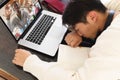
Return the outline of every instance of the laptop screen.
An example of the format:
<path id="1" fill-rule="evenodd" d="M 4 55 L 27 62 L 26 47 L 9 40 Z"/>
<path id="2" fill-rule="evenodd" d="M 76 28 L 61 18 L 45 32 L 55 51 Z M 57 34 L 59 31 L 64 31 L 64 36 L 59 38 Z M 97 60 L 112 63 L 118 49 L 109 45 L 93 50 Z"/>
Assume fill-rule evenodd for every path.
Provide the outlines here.
<path id="1" fill-rule="evenodd" d="M 34 21 L 39 11 L 41 11 L 42 7 L 41 8 L 40 4 L 38 0 L 10 0 L 8 3 L 3 6 L 0 10 L 0 12 L 3 12 L 1 13 L 0 14 L 0 15 L 2 19 L 8 28 L 14 36 L 16 39 L 17 41 L 19 38 L 30 24 L 31 23 Z"/>

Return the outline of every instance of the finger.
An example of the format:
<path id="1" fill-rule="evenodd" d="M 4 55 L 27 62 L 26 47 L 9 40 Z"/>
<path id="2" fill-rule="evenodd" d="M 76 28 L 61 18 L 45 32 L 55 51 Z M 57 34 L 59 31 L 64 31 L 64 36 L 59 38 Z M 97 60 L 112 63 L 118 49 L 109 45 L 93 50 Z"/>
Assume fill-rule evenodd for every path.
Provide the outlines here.
<path id="1" fill-rule="evenodd" d="M 69 45 L 70 44 L 69 40 L 65 40 L 65 42 Z"/>
<path id="2" fill-rule="evenodd" d="M 15 62 L 16 64 L 15 59 L 13 59 L 12 62 L 13 63 L 15 64 Z"/>
<path id="3" fill-rule="evenodd" d="M 13 63 L 17 65 L 19 65 L 17 61 L 16 60 L 12 60 L 12 64 Z"/>
<path id="4" fill-rule="evenodd" d="M 23 49 L 17 49 L 16 48 L 15 53 L 19 53 L 23 51 Z"/>
<path id="5" fill-rule="evenodd" d="M 17 50 L 15 53 L 15 57 L 18 56 L 19 52 Z"/>
<path id="6" fill-rule="evenodd" d="M 69 41 L 72 37 L 72 35 L 68 34 L 67 34 L 65 38 L 66 41 Z"/>
<path id="7" fill-rule="evenodd" d="M 69 40 L 69 39 L 66 35 L 65 40 L 67 44 Z"/>
<path id="8" fill-rule="evenodd" d="M 16 64 L 17 61 L 15 57 L 12 61 L 12 62 Z"/>
<path id="9" fill-rule="evenodd" d="M 71 43 L 71 46 L 74 47 L 78 47 L 80 45 L 81 41 L 77 41 L 73 40 Z"/>
<path id="10" fill-rule="evenodd" d="M 70 45 L 73 47 L 77 46 L 76 45 L 76 42 L 75 41 L 71 41 Z"/>
<path id="11" fill-rule="evenodd" d="M 82 42 L 82 40 L 81 40 L 77 42 L 76 45 L 76 46 L 80 46 L 80 45 Z"/>
<path id="12" fill-rule="evenodd" d="M 69 44 L 71 44 L 71 41 L 72 43 L 74 39 L 71 38 L 67 39 L 66 43 L 67 42 Z"/>
<path id="13" fill-rule="evenodd" d="M 19 52 L 19 49 L 16 49 L 15 51 L 16 53 Z"/>

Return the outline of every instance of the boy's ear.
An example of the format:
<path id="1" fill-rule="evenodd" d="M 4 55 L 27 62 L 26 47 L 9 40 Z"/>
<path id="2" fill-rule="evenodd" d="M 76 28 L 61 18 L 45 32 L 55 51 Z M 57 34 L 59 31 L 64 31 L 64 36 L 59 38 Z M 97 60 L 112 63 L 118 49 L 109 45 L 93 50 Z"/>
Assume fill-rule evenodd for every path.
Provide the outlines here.
<path id="1" fill-rule="evenodd" d="M 96 11 L 90 11 L 87 15 L 87 21 L 90 23 L 95 23 L 97 20 L 97 16 L 98 18 L 97 13 Z"/>

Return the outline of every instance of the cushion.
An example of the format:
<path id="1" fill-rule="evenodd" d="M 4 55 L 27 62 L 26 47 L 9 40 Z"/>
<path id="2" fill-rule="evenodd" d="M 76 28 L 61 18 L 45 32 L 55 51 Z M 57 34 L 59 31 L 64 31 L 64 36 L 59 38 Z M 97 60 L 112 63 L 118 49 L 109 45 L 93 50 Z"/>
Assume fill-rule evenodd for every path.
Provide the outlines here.
<path id="1" fill-rule="evenodd" d="M 119 10 L 120 10 L 120 0 L 101 0 L 101 1 L 108 9 L 112 9 L 116 11 Z"/>
<path id="2" fill-rule="evenodd" d="M 120 14 L 116 16 L 109 27 L 97 38 L 95 45 L 91 48 L 90 55 L 92 57 L 96 57 L 100 56 L 98 57 L 103 56 L 101 57 L 106 56 L 120 56 Z"/>
<path id="3" fill-rule="evenodd" d="M 72 70 L 72 69 L 76 70 L 77 69 L 83 65 L 85 60 L 88 58 L 88 55 L 90 48 L 86 47 L 80 47 L 74 48 L 66 45 L 60 44 L 58 54 L 58 63 L 62 64 L 64 67 L 68 69 L 68 68 Z M 75 66 L 70 66 L 73 65 Z"/>

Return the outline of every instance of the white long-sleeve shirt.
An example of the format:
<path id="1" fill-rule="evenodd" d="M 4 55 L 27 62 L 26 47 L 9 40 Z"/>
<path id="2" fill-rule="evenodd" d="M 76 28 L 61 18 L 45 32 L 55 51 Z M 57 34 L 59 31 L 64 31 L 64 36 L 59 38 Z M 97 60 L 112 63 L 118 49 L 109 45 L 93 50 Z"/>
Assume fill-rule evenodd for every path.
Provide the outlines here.
<path id="1" fill-rule="evenodd" d="M 118 15 L 113 21 L 112 23 L 98 38 L 95 45 L 91 48 L 89 54 L 90 58 L 86 58 L 84 61 L 85 64 L 81 65 L 79 69 L 75 70 L 70 69 L 71 66 L 75 66 L 77 65 L 72 65 L 67 68 L 66 69 L 63 65 L 66 63 L 62 62 L 50 62 L 52 63 L 45 62 L 41 60 L 35 55 L 33 55 L 29 56 L 25 62 L 23 67 L 25 71 L 29 72 L 35 76 L 40 80 L 119 80 L 120 78 L 120 36 L 120 22 L 120 15 Z M 70 58 L 71 61 L 72 63 L 72 58 Z M 63 54 L 61 53 L 60 53 L 58 54 Z M 78 62 L 79 64 L 79 59 Z M 73 54 L 75 54 L 74 52 Z"/>

